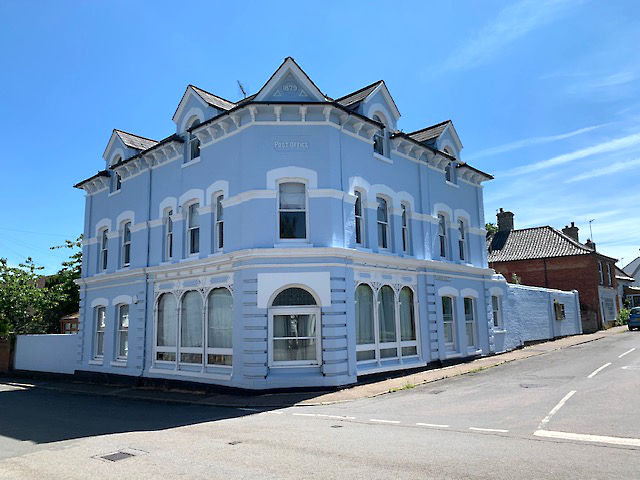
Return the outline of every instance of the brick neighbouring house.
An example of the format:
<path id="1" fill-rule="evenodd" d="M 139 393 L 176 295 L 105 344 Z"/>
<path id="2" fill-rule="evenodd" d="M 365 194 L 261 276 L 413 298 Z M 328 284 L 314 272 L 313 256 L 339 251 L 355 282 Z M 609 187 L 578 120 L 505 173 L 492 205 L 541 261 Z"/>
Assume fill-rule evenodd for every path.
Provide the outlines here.
<path id="1" fill-rule="evenodd" d="M 510 282 L 516 274 L 522 284 L 565 290 L 577 290 L 579 294 L 583 332 L 589 333 L 613 324 L 618 314 L 617 283 L 615 276 L 615 260 L 596 251 L 594 243 L 589 240 L 584 245 L 578 241 L 578 229 L 573 222 L 560 231 L 550 226 L 545 226 L 514 230 L 513 213 L 501 209 L 497 215 L 498 225 L 498 232 L 488 237 L 487 242 L 489 266 L 502 275 Z"/>

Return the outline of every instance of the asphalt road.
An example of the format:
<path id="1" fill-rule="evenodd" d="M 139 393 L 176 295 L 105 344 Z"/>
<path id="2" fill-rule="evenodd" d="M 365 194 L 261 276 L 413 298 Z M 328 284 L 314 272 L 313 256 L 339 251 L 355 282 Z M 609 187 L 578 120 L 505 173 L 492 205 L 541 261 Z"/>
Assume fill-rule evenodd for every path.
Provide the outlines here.
<path id="1" fill-rule="evenodd" d="M 341 478 L 368 479 L 413 478 L 537 478 L 609 478 L 640 479 L 640 332 L 625 333 L 466 375 L 368 399 L 319 407 L 293 407 L 268 411 L 169 404 L 57 392 L 0 385 L 0 479 L 154 478 L 261 479 Z M 114 463 L 99 457 L 119 451 L 132 455 Z"/>

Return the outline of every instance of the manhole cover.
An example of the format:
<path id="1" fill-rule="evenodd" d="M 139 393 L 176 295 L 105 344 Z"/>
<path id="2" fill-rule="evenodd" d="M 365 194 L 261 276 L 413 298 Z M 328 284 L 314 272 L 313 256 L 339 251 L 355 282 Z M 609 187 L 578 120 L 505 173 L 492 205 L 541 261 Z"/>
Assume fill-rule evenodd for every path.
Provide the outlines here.
<path id="1" fill-rule="evenodd" d="M 100 457 L 108 461 L 115 462 L 129 458 L 135 456 L 134 454 L 129 453 L 121 451 L 115 453 L 102 456 Z"/>

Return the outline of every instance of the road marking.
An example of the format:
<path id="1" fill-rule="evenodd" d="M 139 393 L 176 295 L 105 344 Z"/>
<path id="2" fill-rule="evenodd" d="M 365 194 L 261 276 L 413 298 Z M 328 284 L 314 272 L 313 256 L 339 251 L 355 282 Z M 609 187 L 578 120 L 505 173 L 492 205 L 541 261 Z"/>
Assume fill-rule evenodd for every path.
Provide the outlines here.
<path id="1" fill-rule="evenodd" d="M 244 411 L 261 411 L 260 409 L 252 408 L 243 408 L 239 407 L 236 409 Z"/>
<path id="2" fill-rule="evenodd" d="M 449 425 L 438 424 L 422 423 L 416 423 L 417 426 L 422 426 L 436 428 L 449 428 Z"/>
<path id="3" fill-rule="evenodd" d="M 543 425 L 549 422 L 552 416 L 559 411 L 562 407 L 576 392 L 577 391 L 571 391 L 561 399 L 558 403 L 541 422 L 538 428 L 542 428 Z"/>
<path id="4" fill-rule="evenodd" d="M 489 432 L 508 433 L 508 430 L 500 429 L 485 428 L 475 427 L 469 427 L 469 430 L 478 431 Z"/>
<path id="5" fill-rule="evenodd" d="M 316 414 L 306 413 L 293 413 L 293 416 L 301 416 L 310 417 L 314 417 L 318 416 Z"/>
<path id="6" fill-rule="evenodd" d="M 637 348 L 633 347 L 635 348 L 632 348 L 618 356 L 618 358 L 621 358 L 630 353 L 634 351 Z"/>
<path id="7" fill-rule="evenodd" d="M 621 369 L 628 370 L 639 370 L 640 368 L 640 366 L 628 365 L 630 366 L 625 366 L 621 367 Z"/>
<path id="8" fill-rule="evenodd" d="M 335 415 L 321 414 L 316 414 L 317 417 L 320 417 L 333 419 L 350 420 L 354 420 L 355 418 L 356 417 L 348 416 Z"/>
<path id="9" fill-rule="evenodd" d="M 570 433 L 566 432 L 541 430 L 537 430 L 534 434 L 535 436 L 560 439 L 581 441 L 586 442 L 591 442 L 604 443 L 616 445 L 623 445 L 640 447 L 640 439 L 632 438 L 594 435 Z"/>
<path id="10" fill-rule="evenodd" d="M 390 420 L 376 419 L 369 419 L 369 421 L 374 422 L 381 423 L 398 424 L 401 422 L 399 421 Z"/>
<path id="11" fill-rule="evenodd" d="M 612 364 L 609 362 L 602 366 L 597 369 L 590 374 L 587 378 L 592 378 L 596 375 L 601 371 Z"/>

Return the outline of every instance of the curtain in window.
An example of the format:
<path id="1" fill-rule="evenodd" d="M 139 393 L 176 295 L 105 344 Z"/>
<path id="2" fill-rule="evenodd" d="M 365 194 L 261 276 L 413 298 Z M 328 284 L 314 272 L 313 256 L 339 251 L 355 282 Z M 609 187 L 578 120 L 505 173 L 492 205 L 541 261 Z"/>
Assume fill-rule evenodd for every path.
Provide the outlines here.
<path id="1" fill-rule="evenodd" d="M 232 296 L 228 289 L 224 288 L 216 288 L 209 294 L 208 305 L 208 348 L 232 348 L 233 301 Z"/>
<path id="2" fill-rule="evenodd" d="M 158 320 L 157 345 L 159 346 L 176 347 L 177 320 L 177 303 L 175 297 L 171 294 L 162 294 L 158 303 Z"/>
<path id="3" fill-rule="evenodd" d="M 373 292 L 369 286 L 362 284 L 357 287 L 356 292 L 356 344 L 372 344 L 375 342 L 374 327 Z"/>
<path id="4" fill-rule="evenodd" d="M 400 316 L 401 340 L 404 341 L 416 340 L 416 332 L 414 314 L 413 293 L 411 289 L 407 287 L 403 287 L 400 292 L 399 299 L 400 297 Z"/>
<path id="5" fill-rule="evenodd" d="M 380 290 L 378 296 L 378 306 L 379 326 L 380 342 L 383 343 L 396 341 L 396 325 L 394 299 L 394 293 L 391 287 L 385 285 Z"/>
<path id="6" fill-rule="evenodd" d="M 305 210 L 305 185 L 301 183 L 282 183 L 280 186 L 280 208 L 286 210 Z"/>
<path id="7" fill-rule="evenodd" d="M 193 291 L 189 291 L 184 296 L 182 300 L 181 337 L 181 347 L 202 347 L 202 298 L 199 292 Z"/>

